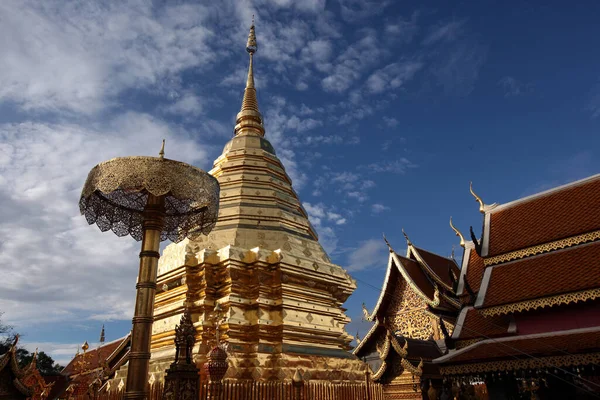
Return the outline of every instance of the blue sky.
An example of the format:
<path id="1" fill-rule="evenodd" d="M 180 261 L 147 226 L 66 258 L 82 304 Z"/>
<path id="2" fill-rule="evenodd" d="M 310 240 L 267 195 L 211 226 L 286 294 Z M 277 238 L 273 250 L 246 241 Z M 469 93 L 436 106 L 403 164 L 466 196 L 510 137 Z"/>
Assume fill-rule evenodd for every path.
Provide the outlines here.
<path id="1" fill-rule="evenodd" d="M 387 252 L 381 237 L 383 231 L 397 251 L 404 251 L 403 227 L 416 245 L 447 256 L 458 242 L 447 224 L 450 215 L 465 235 L 472 224 L 479 235 L 482 219 L 468 190 L 469 180 L 486 203 L 504 202 L 594 174 L 599 171 L 600 95 L 600 56 L 594 43 L 600 32 L 595 18 L 600 12 L 598 2 L 577 2 L 578 8 L 559 2 L 526 1 L 510 3 L 493 1 L 440 2 L 341 0 L 279 0 L 210 2 L 206 3 L 143 1 L 97 2 L 4 0 L 0 4 L 0 222 L 0 312 L 24 335 L 23 341 L 66 362 L 83 340 L 95 341 L 104 322 L 108 341 L 124 335 L 131 327 L 138 243 L 90 228 L 78 214 L 77 200 L 87 172 L 96 163 L 115 156 L 157 154 L 162 137 L 167 138 L 167 156 L 209 169 L 231 135 L 241 99 L 248 60 L 244 48 L 251 17 L 255 15 L 259 50 L 255 58 L 256 84 L 267 133 L 334 262 L 350 269 L 359 287 L 346 304 L 352 322 L 348 331 L 362 330 L 360 304 L 374 305 L 384 276 Z"/>

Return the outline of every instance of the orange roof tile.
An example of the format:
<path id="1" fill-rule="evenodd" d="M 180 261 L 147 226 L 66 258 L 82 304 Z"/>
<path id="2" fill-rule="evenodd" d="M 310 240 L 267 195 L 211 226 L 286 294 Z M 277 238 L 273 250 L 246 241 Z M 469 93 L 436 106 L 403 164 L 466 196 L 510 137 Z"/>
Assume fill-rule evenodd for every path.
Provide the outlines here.
<path id="1" fill-rule="evenodd" d="M 467 267 L 466 272 L 466 277 L 470 287 L 476 293 L 479 291 L 484 272 L 484 260 L 477 253 L 475 249 L 471 249 L 470 253 Z M 466 294 L 468 293 L 465 286 L 462 293 Z"/>
<path id="2" fill-rule="evenodd" d="M 489 284 L 482 307 L 487 307 L 538 298 L 548 296 L 600 287 L 600 242 L 594 242 L 589 244 L 582 245 L 515 261 L 493 267 Z"/>
<path id="3" fill-rule="evenodd" d="M 459 334 L 460 335 L 454 339 L 463 340 L 477 338 L 495 337 L 508 335 L 508 330 L 510 323 L 510 317 L 506 315 L 500 315 L 487 317 L 482 315 L 477 309 L 471 308 L 466 311 L 466 315 Z"/>
<path id="4" fill-rule="evenodd" d="M 402 265 L 410 277 L 413 282 L 418 288 L 421 292 L 431 300 L 433 300 L 435 291 L 432 283 L 421 267 L 418 262 L 398 255 L 398 259 L 401 261 Z"/>
<path id="5" fill-rule="evenodd" d="M 413 246 L 413 247 L 418 253 L 426 264 L 432 269 L 434 274 L 443 282 L 448 286 L 452 287 L 452 282 L 449 274 L 449 270 L 453 271 L 457 279 L 460 274 L 460 270 L 456 264 L 456 262 L 450 259 Z"/>
<path id="6" fill-rule="evenodd" d="M 516 336 L 509 338 L 482 341 L 442 357 L 437 361 L 446 364 L 460 362 L 491 361 L 495 359 L 512 358 L 516 357 L 523 358 L 530 357 L 531 355 L 540 356 L 560 355 L 570 353 L 582 353 L 600 350 L 600 326 L 592 329 L 581 329 L 537 335 Z"/>
<path id="7" fill-rule="evenodd" d="M 497 211 L 491 210 L 491 219 L 489 237 L 489 251 L 487 256 L 492 256 L 523 248 L 532 246 L 600 229 L 600 179 L 595 178 L 578 184 L 544 194 L 504 207 L 500 206 Z"/>
<path id="8" fill-rule="evenodd" d="M 128 340 L 129 336 L 122 337 L 123 338 L 110 342 L 99 348 L 88 351 L 86 353 L 85 361 L 90 364 L 87 364 L 86 370 L 91 370 L 100 367 L 102 362 L 107 360 L 110 355 L 125 341 Z M 62 374 L 67 375 L 79 374 L 77 361 L 82 360 L 83 354 L 79 354 L 72 359 L 67 366 L 63 369 Z"/>

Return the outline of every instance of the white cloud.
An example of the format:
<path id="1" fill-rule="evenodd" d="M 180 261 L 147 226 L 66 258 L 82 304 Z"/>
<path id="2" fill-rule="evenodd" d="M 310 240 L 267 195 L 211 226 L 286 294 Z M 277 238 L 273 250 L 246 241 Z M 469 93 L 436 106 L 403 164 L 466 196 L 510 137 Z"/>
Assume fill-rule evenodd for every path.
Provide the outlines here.
<path id="1" fill-rule="evenodd" d="M 466 40 L 445 48 L 442 56 L 435 61 L 431 66 L 430 71 L 447 94 L 461 96 L 465 96 L 471 93 L 479 76 L 479 72 L 486 58 L 487 52 L 487 47 L 468 40 Z"/>
<path id="2" fill-rule="evenodd" d="M 361 39 L 349 46 L 339 55 L 335 61 L 332 73 L 322 79 L 321 84 L 324 90 L 331 92 L 343 92 L 355 84 L 356 84 L 364 69 L 380 61 L 381 57 L 385 52 L 378 40 L 375 32 L 370 30 L 364 30 Z"/>
<path id="3" fill-rule="evenodd" d="M 369 165 L 369 169 L 375 172 L 387 172 L 399 174 L 405 174 L 407 170 L 417 168 L 417 165 L 414 164 L 409 160 L 403 157 L 393 161 L 374 163 Z"/>
<path id="4" fill-rule="evenodd" d="M 403 18 L 399 18 L 397 22 L 385 25 L 385 30 L 388 35 L 387 37 L 391 37 L 393 40 L 402 42 L 403 43 L 411 43 L 418 30 L 418 23 L 417 25 L 418 12 L 414 12 L 412 15 L 410 21 Z"/>
<path id="5" fill-rule="evenodd" d="M 525 84 L 510 76 L 504 76 L 498 83 L 498 85 L 501 86 L 504 91 L 504 96 L 507 97 L 519 96 L 527 93 L 532 90 L 532 84 Z"/>
<path id="6" fill-rule="evenodd" d="M 97 227 L 87 225 L 77 206 L 80 191 L 89 170 L 97 163 L 116 156 L 157 154 L 162 139 L 167 138 L 166 153 L 168 157 L 190 162 L 206 161 L 206 152 L 181 129 L 172 127 L 145 114 L 127 113 L 110 121 L 107 125 L 86 128 L 73 124 L 45 124 L 30 122 L 0 125 L 0 203 L 4 204 L 0 211 L 0 254 L 4 267 L 3 278 L 0 282 L 0 310 L 6 311 L 5 318 L 12 324 L 20 327 L 33 324 L 76 319 L 80 315 L 89 316 L 107 314 L 116 319 L 130 319 L 133 310 L 138 244 L 129 238 L 119 238 L 111 233 L 101 233 Z"/>
<path id="7" fill-rule="evenodd" d="M 372 93 L 380 93 L 386 90 L 398 88 L 413 78 L 417 71 L 421 69 L 423 65 L 421 62 L 411 61 L 404 61 L 406 62 L 393 63 L 388 65 L 383 68 L 377 70 L 370 75 L 365 84 L 368 91 Z"/>
<path id="8" fill-rule="evenodd" d="M 303 61 L 314 63 L 322 63 L 326 62 L 330 59 L 333 49 L 332 45 L 330 41 L 325 39 L 318 39 L 308 42 L 306 45 L 301 51 L 301 56 Z"/>
<path id="9" fill-rule="evenodd" d="M 386 264 L 387 250 L 385 243 L 382 239 L 370 239 L 363 242 L 354 250 L 348 255 L 347 266 L 347 271 L 358 271 L 370 268 L 384 268 Z"/>
<path id="10" fill-rule="evenodd" d="M 342 18 L 347 21 L 352 22 L 381 14 L 390 3 L 389 1 L 365 0 L 337 0 L 339 1 Z"/>
<path id="11" fill-rule="evenodd" d="M 210 62 L 215 58 L 207 49 L 207 43 L 212 34 L 201 23 L 207 14 L 202 6 L 167 6 L 161 9 L 154 9 L 151 2 L 121 2 L 107 3 L 101 7 L 92 2 L 50 0 L 39 3 L 8 0 L 0 2 L 0 36 L 7 40 L 0 41 L 0 100 L 11 100 L 26 110 L 54 111 L 61 110 L 78 113 L 91 114 L 116 103 L 116 96 L 127 88 L 145 88 L 172 74 L 178 73 L 188 68 Z"/>
<path id="12" fill-rule="evenodd" d="M 203 103 L 202 99 L 193 93 L 187 92 L 180 97 L 173 103 L 164 108 L 166 112 L 172 114 L 188 116 L 197 116 L 201 114 L 203 110 Z"/>
<path id="13" fill-rule="evenodd" d="M 383 116 L 383 120 L 386 125 L 387 126 L 391 128 L 397 127 L 399 125 L 399 121 L 396 118 Z"/>
<path id="14" fill-rule="evenodd" d="M 386 211 L 391 209 L 390 208 L 382 204 L 376 203 L 371 206 L 373 213 L 377 213 L 376 214 Z"/>
<path id="15" fill-rule="evenodd" d="M 315 204 L 304 202 L 302 204 L 308 215 L 311 223 L 315 228 L 319 236 L 319 241 L 328 254 L 332 254 L 336 250 L 338 241 L 336 233 L 332 227 L 326 224 L 331 223 L 335 225 L 342 225 L 346 223 L 346 219 L 342 215 L 328 209 L 328 207 L 321 203 Z"/>
<path id="16" fill-rule="evenodd" d="M 32 353 L 38 349 L 53 358 L 55 362 L 64 367 L 73 359 L 77 352 L 77 350 L 81 348 L 81 343 L 67 343 L 45 342 L 28 342 L 26 338 L 19 340 L 19 344 Z M 91 349 L 97 348 L 99 344 L 97 343 L 89 343 Z"/>
<path id="17" fill-rule="evenodd" d="M 357 191 L 351 191 L 347 193 L 348 197 L 353 198 L 362 203 L 363 202 L 364 202 L 369 198 L 367 194 L 363 192 Z"/>
<path id="18" fill-rule="evenodd" d="M 465 20 L 459 21 L 452 21 L 442 24 L 433 27 L 423 41 L 423 45 L 431 45 L 438 42 L 449 42 L 454 40 L 458 37 L 462 30 Z"/>

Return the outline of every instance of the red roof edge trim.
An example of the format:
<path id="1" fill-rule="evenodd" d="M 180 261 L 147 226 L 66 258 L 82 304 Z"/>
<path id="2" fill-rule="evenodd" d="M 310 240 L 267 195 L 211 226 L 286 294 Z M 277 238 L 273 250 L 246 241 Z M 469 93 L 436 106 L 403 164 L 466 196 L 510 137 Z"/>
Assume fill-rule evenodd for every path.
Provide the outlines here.
<path id="1" fill-rule="evenodd" d="M 586 184 L 595 180 L 600 179 L 600 174 L 595 174 L 595 175 L 575 181 L 559 186 L 537 193 L 518 199 L 514 200 L 510 202 L 498 205 L 491 210 L 490 209 L 490 213 L 494 213 L 511 207 L 516 205 L 543 197 L 563 190 L 572 188 L 577 186 Z"/>
<path id="2" fill-rule="evenodd" d="M 457 296 L 464 294 L 465 278 L 466 273 L 467 275 L 469 256 L 470 256 L 470 252 L 474 250 L 474 245 L 469 242 L 465 242 L 465 246 L 461 262 L 461 267 L 460 271 L 459 282 L 457 286 L 457 290 L 456 292 Z"/>
<path id="3" fill-rule="evenodd" d="M 485 344 L 509 342 L 518 340 L 537 339 L 541 339 L 549 337 L 553 337 L 585 333 L 600 333 L 600 327 L 592 327 L 590 328 L 575 329 L 564 331 L 547 332 L 536 334 L 511 336 L 499 338 L 493 338 L 482 340 L 463 348 L 452 352 L 433 360 L 434 363 L 439 364 L 449 361 L 461 354 L 465 353 Z"/>
<path id="4" fill-rule="evenodd" d="M 419 253 L 419 249 L 414 246 L 408 246 L 413 248 L 412 254 L 414 255 L 417 260 L 424 268 L 428 273 L 428 275 L 436 281 L 436 283 L 440 285 L 446 289 L 452 291 L 452 287 L 443 281 L 433 269 L 426 263 L 424 259 Z"/>
<path id="5" fill-rule="evenodd" d="M 390 278 L 392 270 L 392 254 L 390 251 L 386 273 L 380 294 L 377 302 L 373 310 L 368 318 L 371 322 L 374 320 L 380 307 L 384 300 L 385 296 L 387 292 L 388 285 L 390 284 Z"/>
<path id="6" fill-rule="evenodd" d="M 395 264 L 402 276 L 410 287 L 410 288 L 414 290 L 417 295 L 422 298 L 425 302 L 433 307 L 437 307 L 439 304 L 439 294 L 432 299 L 425 295 L 419 287 L 415 283 L 403 266 L 401 261 L 396 253 L 392 253 L 392 257 L 394 258 Z M 435 292 L 439 293 L 436 286 Z"/>

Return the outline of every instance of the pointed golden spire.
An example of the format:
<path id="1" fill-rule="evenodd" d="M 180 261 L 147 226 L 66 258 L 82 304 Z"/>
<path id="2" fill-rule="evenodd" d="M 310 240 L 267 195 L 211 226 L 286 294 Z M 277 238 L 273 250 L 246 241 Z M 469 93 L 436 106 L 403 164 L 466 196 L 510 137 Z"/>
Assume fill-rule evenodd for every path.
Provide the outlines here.
<path id="1" fill-rule="evenodd" d="M 235 135 L 243 135 L 264 136 L 265 133 L 262 121 L 262 116 L 259 110 L 254 81 L 253 68 L 253 56 L 257 49 L 254 21 L 254 17 L 251 25 L 246 46 L 246 50 L 249 54 L 249 64 L 247 80 L 242 103 L 241 109 L 236 118 Z"/>
<path id="2" fill-rule="evenodd" d="M 450 217 L 450 226 L 458 237 L 460 238 L 460 246 L 464 248 L 465 246 L 465 241 L 463 236 L 459 230 L 453 225 L 452 217 Z M 454 248 L 453 251 L 454 253 Z"/>

